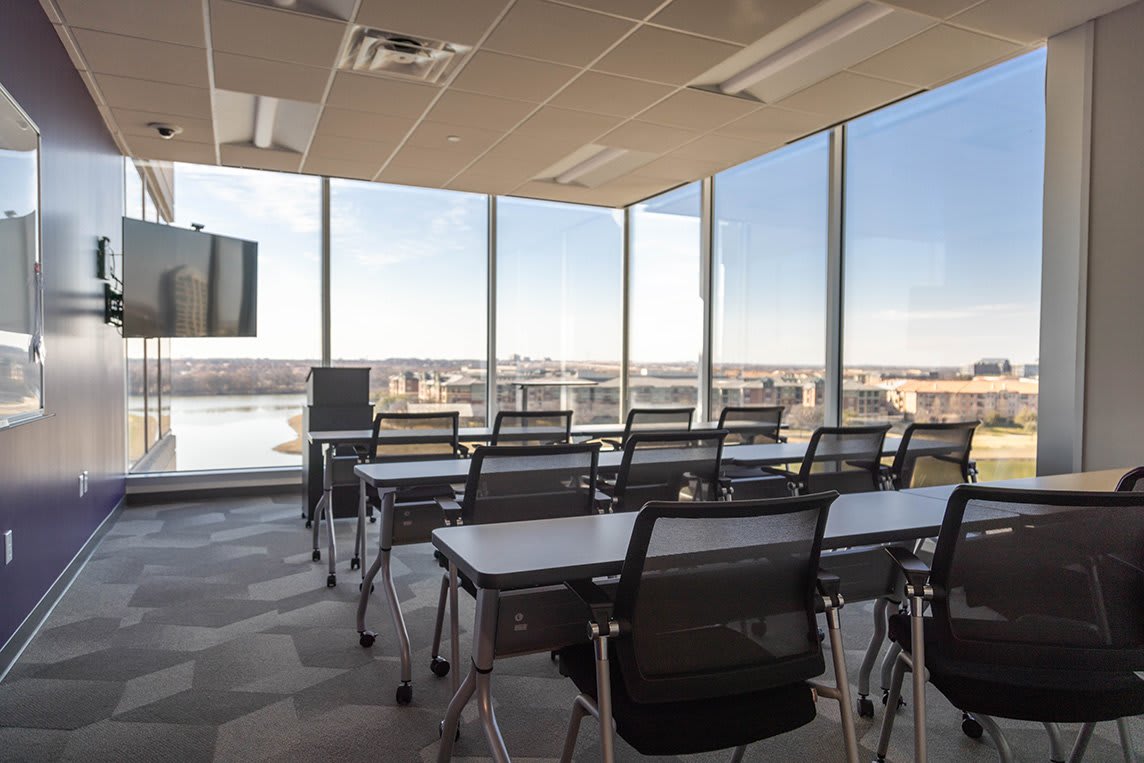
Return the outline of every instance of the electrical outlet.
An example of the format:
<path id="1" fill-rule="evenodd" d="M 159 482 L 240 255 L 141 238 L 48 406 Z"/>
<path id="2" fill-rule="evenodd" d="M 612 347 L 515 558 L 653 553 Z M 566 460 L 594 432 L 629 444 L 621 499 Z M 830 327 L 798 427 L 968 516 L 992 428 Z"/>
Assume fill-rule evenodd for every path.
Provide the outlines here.
<path id="1" fill-rule="evenodd" d="M 8 530 L 4 532 L 4 565 L 10 564 L 13 560 L 13 530 Z"/>

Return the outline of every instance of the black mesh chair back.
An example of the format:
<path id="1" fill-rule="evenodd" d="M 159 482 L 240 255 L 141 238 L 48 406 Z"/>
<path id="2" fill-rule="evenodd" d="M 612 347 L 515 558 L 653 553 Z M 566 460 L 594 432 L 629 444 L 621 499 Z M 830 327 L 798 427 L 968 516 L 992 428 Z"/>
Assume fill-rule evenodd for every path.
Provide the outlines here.
<path id="1" fill-rule="evenodd" d="M 879 489 L 880 479 L 880 458 L 885 436 L 890 425 L 873 426 L 833 427 L 819 427 L 813 433 L 799 472 L 800 492 L 820 492 L 832 490 L 842 493 L 870 492 Z"/>
<path id="2" fill-rule="evenodd" d="M 545 445 L 568 443 L 571 438 L 572 411 L 503 411 L 498 413 L 495 420 L 490 445 L 514 445 L 518 446 Z"/>
<path id="3" fill-rule="evenodd" d="M 694 408 L 634 408 L 630 409 L 626 419 L 623 437 L 624 443 L 633 433 L 640 432 L 669 431 L 690 430 L 692 426 Z"/>
<path id="4" fill-rule="evenodd" d="M 1144 492 L 1144 466 L 1133 469 L 1126 473 L 1120 480 L 1116 488 L 1117 491 L 1136 492 Z"/>
<path id="5" fill-rule="evenodd" d="M 458 438 L 459 430 L 459 411 L 423 413 L 378 413 L 374 419 L 368 460 L 418 460 L 456 456 L 461 454 Z"/>
<path id="6" fill-rule="evenodd" d="M 464 524 L 481 524 L 587 515 L 597 513 L 595 486 L 599 445 L 586 443 L 537 446 L 478 446 L 474 452 L 461 506 L 461 518 Z"/>
<path id="7" fill-rule="evenodd" d="M 729 435 L 726 444 L 759 444 L 780 442 L 781 419 L 784 411 L 784 406 L 729 406 L 722 409 L 717 428 L 729 430 Z"/>
<path id="8" fill-rule="evenodd" d="M 970 481 L 969 468 L 973 434 L 980 421 L 948 423 L 915 423 L 906 428 L 891 468 L 891 477 L 896 488 L 901 489 L 953 484 Z"/>
<path id="9" fill-rule="evenodd" d="M 618 585 L 614 613 L 620 632 L 631 636 L 615 640 L 615 650 L 626 689 L 635 702 L 657 703 L 751 693 L 816 677 L 825 670 L 816 621 L 816 582 L 821 545 L 828 509 L 836 493 L 789 498 L 735 502 L 649 503 L 637 516 Z"/>
<path id="10" fill-rule="evenodd" d="M 637 511 L 648 501 L 678 501 L 686 488 L 693 500 L 713 500 L 717 495 L 723 442 L 727 434 L 723 429 L 709 431 L 638 433 L 627 438 L 614 490 L 614 511 Z"/>
<path id="11" fill-rule="evenodd" d="M 931 586 L 942 594 L 932 602 L 937 652 L 954 659 L 994 667 L 999 674 L 1007 667 L 1108 671 L 1144 670 L 1144 494 L 1131 492 L 1032 491 L 960 485 L 950 497 L 932 564 Z"/>

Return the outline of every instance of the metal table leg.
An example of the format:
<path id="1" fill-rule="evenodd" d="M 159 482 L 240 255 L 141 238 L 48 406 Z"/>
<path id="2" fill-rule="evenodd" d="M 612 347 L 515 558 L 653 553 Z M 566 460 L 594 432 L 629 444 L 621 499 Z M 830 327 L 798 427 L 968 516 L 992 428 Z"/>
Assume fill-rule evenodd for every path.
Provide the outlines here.
<path id="1" fill-rule="evenodd" d="M 450 561 L 449 566 L 450 635 L 450 652 L 451 664 L 456 667 L 452 672 L 451 682 L 453 692 L 456 693 L 459 687 L 459 674 L 460 658 L 458 582 L 458 575 L 457 568 L 454 562 Z"/>
<path id="2" fill-rule="evenodd" d="M 494 761 L 498 763 L 508 763 L 510 759 L 496 720 L 491 691 L 491 677 L 494 661 L 496 628 L 499 604 L 499 591 L 478 588 L 474 628 L 472 664 L 466 677 L 451 701 L 441 727 L 441 743 L 438 754 L 438 763 L 444 763 L 450 760 L 462 710 L 475 692 L 477 695 L 479 718 Z"/>
<path id="3" fill-rule="evenodd" d="M 332 499 L 333 459 L 334 449 L 332 445 L 326 445 L 326 450 L 324 462 L 324 476 L 323 480 L 324 492 L 323 498 L 325 522 L 327 531 L 328 543 L 328 568 L 327 587 L 336 587 L 336 538 L 334 524 L 334 515 Z"/>
<path id="4" fill-rule="evenodd" d="M 869 693 L 870 677 L 875 663 L 885 640 L 887 625 L 887 609 L 889 602 L 884 596 L 875 600 L 873 615 L 874 629 L 863 660 L 860 667 L 858 679 L 858 701 L 857 710 L 860 717 L 873 717 L 873 703 L 868 697 Z"/>
<path id="5" fill-rule="evenodd" d="M 359 491 L 358 512 L 353 555 L 351 559 L 350 570 L 356 568 L 361 569 L 361 576 L 364 581 L 364 569 L 362 569 L 362 561 L 365 557 L 365 532 L 366 524 L 365 520 L 367 493 L 365 480 L 360 480 L 359 485 Z"/>

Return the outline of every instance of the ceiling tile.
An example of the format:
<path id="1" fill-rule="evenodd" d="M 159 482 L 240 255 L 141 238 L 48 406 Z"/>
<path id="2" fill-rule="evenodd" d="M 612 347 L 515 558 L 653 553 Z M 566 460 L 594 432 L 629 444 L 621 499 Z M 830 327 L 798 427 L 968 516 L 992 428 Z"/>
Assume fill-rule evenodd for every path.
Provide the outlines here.
<path id="1" fill-rule="evenodd" d="M 666 180 L 674 180 L 682 182 L 690 182 L 714 173 L 721 168 L 722 163 L 717 161 L 682 158 L 669 154 L 640 167 L 637 172 L 639 176 L 643 177 Z"/>
<path id="2" fill-rule="evenodd" d="M 739 162 L 749 160 L 765 152 L 768 147 L 758 143 L 716 134 L 709 134 L 701 137 L 672 152 L 673 156 L 677 158 L 716 162 Z"/>
<path id="3" fill-rule="evenodd" d="M 530 177 L 565 157 L 574 150 L 580 148 L 582 144 L 576 141 L 561 141 L 525 134 L 511 133 L 493 147 L 470 168 L 484 173 L 499 174 L 495 171 L 501 163 L 512 171 L 521 172 Z"/>
<path id="4" fill-rule="evenodd" d="M 388 166 L 399 166 L 409 168 L 420 168 L 450 177 L 458 173 L 472 162 L 473 156 L 418 146 L 411 146 L 407 144 L 400 149 L 391 159 Z"/>
<path id="5" fill-rule="evenodd" d="M 97 75 L 95 81 L 111 107 L 139 110 L 149 110 L 176 115 L 206 118 L 211 118 L 211 104 L 209 89 L 174 85 L 145 80 L 106 75 Z"/>
<path id="6" fill-rule="evenodd" d="M 553 158 L 549 155 L 539 155 L 524 159 L 518 152 L 510 153 L 503 153 L 499 150 L 503 143 L 495 147 L 484 156 L 476 160 L 464 173 L 468 174 L 487 175 L 511 182 L 515 185 L 530 179 L 555 161 L 559 156 Z M 514 137 L 510 135 L 505 142 L 512 141 Z"/>
<path id="7" fill-rule="evenodd" d="M 576 74 L 577 69 L 552 63 L 530 60 L 482 50 L 477 52 L 464 67 L 453 82 L 453 87 L 460 90 L 529 101 L 544 101 Z"/>
<path id="8" fill-rule="evenodd" d="M 370 180 L 377 174 L 380 164 L 368 165 L 356 160 L 341 160 L 315 156 L 311 154 L 307 157 L 302 169 L 303 173 L 336 177 Z"/>
<path id="9" fill-rule="evenodd" d="M 209 84 L 206 51 L 202 48 L 185 46 L 83 29 L 76 29 L 72 32 L 92 72 L 133 77 L 145 76 L 150 80 L 206 88 Z"/>
<path id="10" fill-rule="evenodd" d="M 633 116 L 673 91 L 671 86 L 591 71 L 584 73 L 558 94 L 550 103 L 553 105 L 604 114 L 626 117 Z"/>
<path id="11" fill-rule="evenodd" d="M 56 0 L 67 24 L 73 27 L 97 30 L 165 42 L 201 47 L 205 47 L 203 11 L 201 0 L 177 0 L 125 2 L 121 0 Z"/>
<path id="12" fill-rule="evenodd" d="M 356 161 L 365 165 L 380 166 L 389 156 L 395 147 L 395 143 L 389 142 L 368 141 L 348 138 L 342 136 L 328 135 L 318 132 L 311 143 L 308 156 L 317 156 L 348 161 Z"/>
<path id="13" fill-rule="evenodd" d="M 1020 52 L 1023 48 L 1016 44 L 940 24 L 852 67 L 852 71 L 922 86 L 933 85 L 1001 58 Z"/>
<path id="14" fill-rule="evenodd" d="M 633 27 L 633 22 L 584 10 L 538 0 L 519 0 L 482 45 L 482 49 L 491 50 L 573 65 L 584 66 L 591 62 Z"/>
<path id="15" fill-rule="evenodd" d="M 303 156 L 297 152 L 269 149 L 262 149 L 249 145 L 224 144 L 219 147 L 221 163 L 225 165 L 271 170 L 297 172 Z"/>
<path id="16" fill-rule="evenodd" d="M 391 165 L 386 167 L 378 178 L 379 182 L 425 187 L 440 187 L 451 178 L 454 172 L 445 171 L 418 166 L 398 165 Z"/>
<path id="17" fill-rule="evenodd" d="M 895 6 L 908 10 L 929 15 L 938 18 L 948 18 L 982 1 L 980 0 L 881 0 L 887 4 Z"/>
<path id="18" fill-rule="evenodd" d="M 776 107 L 765 107 L 718 129 L 717 133 L 763 143 L 784 142 L 813 132 L 829 124 L 828 120 L 820 115 L 792 111 Z"/>
<path id="19" fill-rule="evenodd" d="M 363 0 L 357 15 L 357 23 L 390 31 L 466 45 L 474 45 L 508 4 L 505 0 L 384 0 Z"/>
<path id="20" fill-rule="evenodd" d="M 317 130 L 320 134 L 388 143 L 396 145 L 414 125 L 415 120 L 407 117 L 393 117 L 365 112 L 334 108 L 327 106 L 322 113 Z"/>
<path id="21" fill-rule="evenodd" d="M 452 124 L 462 124 L 492 130 L 505 131 L 516 125 L 528 114 L 536 108 L 534 103 L 510 100 L 449 89 L 436 102 L 426 118 L 432 120 Z"/>
<path id="22" fill-rule="evenodd" d="M 537 137 L 546 137 L 556 140 L 567 140 L 571 142 L 588 143 L 618 125 L 622 120 L 618 117 L 600 115 L 546 106 L 540 110 L 515 131 L 520 135 L 533 135 Z"/>
<path id="23" fill-rule="evenodd" d="M 133 158 L 175 161 L 214 165 L 216 161 L 214 144 L 207 144 L 181 141 L 177 138 L 170 140 L 137 136 L 125 136 Z"/>
<path id="24" fill-rule="evenodd" d="M 435 151 L 442 155 L 464 157 L 466 163 L 485 151 L 504 136 L 503 132 L 462 125 L 449 124 L 427 120 L 423 120 L 416 126 L 406 145 Z M 461 139 L 455 143 L 448 140 L 451 136 Z"/>
<path id="25" fill-rule="evenodd" d="M 739 50 L 738 46 L 653 27 L 641 27 L 598 62 L 593 68 L 604 72 L 630 76 L 653 81 L 679 85 L 686 84 Z"/>
<path id="26" fill-rule="evenodd" d="M 645 18 L 661 4 L 664 0 L 561 0 L 567 4 L 608 13 L 634 19 L 641 20 Z"/>
<path id="27" fill-rule="evenodd" d="M 671 150 L 696 137 L 699 133 L 635 120 L 625 123 L 601 138 L 597 142 L 604 145 L 654 153 L 662 153 Z"/>
<path id="28" fill-rule="evenodd" d="M 433 86 L 400 81 L 377 76 L 338 72 L 326 102 L 328 106 L 382 114 L 398 117 L 419 117 L 439 91 Z"/>
<path id="29" fill-rule="evenodd" d="M 701 131 L 707 131 L 744 116 L 758 109 L 759 105 L 744 99 L 701 91 L 686 89 L 678 92 L 639 115 L 640 120 Z"/>
<path id="30" fill-rule="evenodd" d="M 321 102 L 330 73 L 325 69 L 243 56 L 217 51 L 214 53 L 215 75 L 215 86 L 222 89 L 308 102 Z"/>
<path id="31" fill-rule="evenodd" d="M 147 125 L 154 122 L 172 124 L 183 128 L 178 136 L 179 140 L 214 144 L 214 132 L 211 120 L 184 116 L 154 111 L 142 111 L 112 108 L 112 115 L 119 130 L 126 135 L 145 137 L 158 137 L 155 129 Z"/>
<path id="32" fill-rule="evenodd" d="M 255 57 L 328 68 L 334 66 L 347 25 L 343 23 L 226 0 L 211 0 L 211 31 L 214 50 L 241 54 Z"/>
<path id="33" fill-rule="evenodd" d="M 500 177 L 470 171 L 466 171 L 452 179 L 447 185 L 449 189 L 468 192 L 497 195 L 506 194 L 519 184 L 520 180 L 510 180 Z"/>
<path id="34" fill-rule="evenodd" d="M 1087 21 L 1131 4 L 1131 0 L 987 0 L 950 19 L 957 25 L 1027 43 L 1033 43 L 1067 30 Z"/>
<path id="35" fill-rule="evenodd" d="M 814 6 L 819 4 L 820 0 L 674 0 L 650 19 L 650 23 L 739 43 L 744 45 L 752 43 Z"/>
<path id="36" fill-rule="evenodd" d="M 821 114 L 835 121 L 852 117 L 914 92 L 916 87 L 889 82 L 844 71 L 784 99 L 778 104 L 794 110 Z"/>

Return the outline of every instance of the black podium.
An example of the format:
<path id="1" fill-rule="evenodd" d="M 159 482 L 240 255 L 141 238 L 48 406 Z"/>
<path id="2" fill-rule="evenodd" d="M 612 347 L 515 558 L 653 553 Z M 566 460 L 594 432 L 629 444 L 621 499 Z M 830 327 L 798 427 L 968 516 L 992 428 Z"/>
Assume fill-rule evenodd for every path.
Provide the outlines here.
<path id="1" fill-rule="evenodd" d="M 321 446 L 309 443 L 308 434 L 312 431 L 358 429 L 368 429 L 372 427 L 373 407 L 369 400 L 369 368 L 312 367 L 307 377 L 307 404 L 303 411 L 303 493 L 305 498 L 304 513 L 308 527 L 313 518 L 314 508 L 321 496 L 323 485 L 323 462 Z M 333 498 L 335 518 L 356 516 L 358 498 L 356 485 L 335 486 Z"/>

